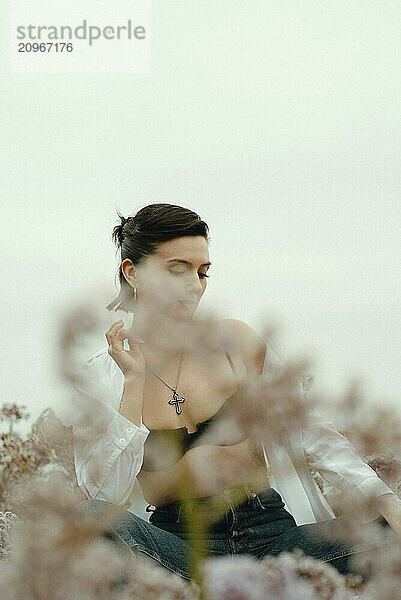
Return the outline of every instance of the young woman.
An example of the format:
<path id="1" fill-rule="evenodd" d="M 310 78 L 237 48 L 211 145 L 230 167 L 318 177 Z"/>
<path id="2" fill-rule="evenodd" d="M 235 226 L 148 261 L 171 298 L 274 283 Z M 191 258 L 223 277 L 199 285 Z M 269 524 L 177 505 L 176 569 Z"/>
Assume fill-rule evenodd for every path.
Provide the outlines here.
<path id="1" fill-rule="evenodd" d="M 191 559 L 191 541 L 187 518 L 197 509 L 208 525 L 197 530 L 197 543 L 208 554 L 250 554 L 258 558 L 299 548 L 309 555 L 332 564 L 342 573 L 357 572 L 351 562 L 354 555 L 374 550 L 381 541 L 349 546 L 337 536 L 347 517 L 336 517 L 312 476 L 311 467 L 335 487 L 345 490 L 353 489 L 374 501 L 361 519 L 364 528 L 382 515 L 396 533 L 401 533 L 401 503 L 395 494 L 355 452 L 352 446 L 320 412 L 314 411 L 307 428 L 303 422 L 284 444 L 270 443 L 256 444 L 250 439 L 232 439 L 229 444 L 204 443 L 206 430 L 213 421 L 224 420 L 224 413 L 243 382 L 252 377 L 270 378 L 281 362 L 270 346 L 246 323 L 233 319 L 216 319 L 214 339 L 206 338 L 204 321 L 194 319 L 194 313 L 206 289 L 210 266 L 208 226 L 197 214 L 186 208 L 170 204 L 150 204 L 114 228 L 113 237 L 121 251 L 119 296 L 107 308 L 133 313 L 132 327 L 125 331 L 122 320 L 113 323 L 106 333 L 107 347 L 92 355 L 83 365 L 74 400 L 75 464 L 78 484 L 88 498 L 76 506 L 83 515 L 92 515 L 112 505 L 129 507 L 134 496 L 134 484 L 138 482 L 149 512 L 154 509 L 148 521 L 127 510 L 109 532 L 113 540 L 147 556 L 187 579 L 197 579 Z"/>

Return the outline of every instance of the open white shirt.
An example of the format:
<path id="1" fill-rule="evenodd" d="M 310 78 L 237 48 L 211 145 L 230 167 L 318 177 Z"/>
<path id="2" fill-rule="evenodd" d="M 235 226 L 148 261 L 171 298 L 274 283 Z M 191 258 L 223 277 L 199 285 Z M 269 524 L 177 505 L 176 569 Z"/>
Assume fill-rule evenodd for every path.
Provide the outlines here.
<path id="1" fill-rule="evenodd" d="M 134 487 L 143 462 L 145 440 L 150 432 L 143 422 L 138 426 L 119 413 L 119 407 L 124 391 L 124 374 L 109 354 L 106 346 L 89 357 L 83 364 L 79 373 L 79 384 L 74 385 L 73 408 L 74 457 L 78 485 L 88 498 L 95 498 L 126 506 L 134 513 L 140 486 Z M 340 490 L 354 489 L 370 498 L 393 492 L 362 459 L 348 440 L 338 432 L 334 424 L 314 408 L 310 413 L 307 426 L 300 423 L 298 431 L 289 438 L 290 446 L 288 451 L 283 445 L 264 443 L 264 459 L 269 462 L 269 483 L 281 496 L 286 508 L 293 516 L 298 525 L 334 518 L 334 513 L 325 499 L 311 473 L 310 468 L 316 470 L 324 480 Z M 262 377 L 269 380 L 283 363 L 267 343 Z M 372 521 L 380 515 L 374 507 L 361 517 L 363 522 Z M 299 382 L 300 393 L 304 392 Z"/>

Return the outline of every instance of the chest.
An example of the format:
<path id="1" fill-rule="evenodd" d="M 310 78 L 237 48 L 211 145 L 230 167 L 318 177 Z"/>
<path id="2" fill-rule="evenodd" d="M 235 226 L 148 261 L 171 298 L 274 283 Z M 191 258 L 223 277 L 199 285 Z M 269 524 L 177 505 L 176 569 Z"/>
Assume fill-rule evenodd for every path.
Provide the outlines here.
<path id="1" fill-rule="evenodd" d="M 232 366 L 226 354 L 223 352 L 213 358 L 190 356 L 183 360 L 177 386 L 177 395 L 174 402 L 173 391 L 148 369 L 146 375 L 143 403 L 142 419 L 148 430 L 167 429 L 174 429 L 180 427 L 187 427 L 189 433 L 196 431 L 196 424 L 203 422 L 210 418 L 238 388 L 238 380 L 244 377 L 246 373 L 246 367 L 238 354 L 230 354 Z M 172 365 L 160 372 L 155 368 L 156 373 L 171 387 L 176 386 L 178 363 L 174 369 Z M 181 409 L 181 413 L 176 412 Z"/>

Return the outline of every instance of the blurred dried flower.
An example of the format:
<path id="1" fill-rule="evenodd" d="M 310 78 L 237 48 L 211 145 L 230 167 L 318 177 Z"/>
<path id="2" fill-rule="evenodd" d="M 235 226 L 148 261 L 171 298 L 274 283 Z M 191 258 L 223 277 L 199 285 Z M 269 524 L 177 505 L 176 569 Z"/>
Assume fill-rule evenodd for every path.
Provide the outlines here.
<path id="1" fill-rule="evenodd" d="M 374 457 L 384 455 L 390 450 L 401 457 L 401 416 L 391 407 L 376 404 L 368 405 L 363 399 L 361 388 L 361 384 L 357 379 L 350 383 L 348 388 L 340 399 L 334 403 L 336 412 L 347 425 L 341 429 L 344 436 L 350 439 L 360 455 L 364 457 Z"/>
<path id="2" fill-rule="evenodd" d="M 29 418 L 30 414 L 25 411 L 26 406 L 18 406 L 14 403 L 4 403 L 2 408 L 0 410 L 0 422 L 8 422 L 9 426 L 9 434 L 12 435 L 13 431 L 13 425 L 20 420 Z"/>
<path id="3" fill-rule="evenodd" d="M 23 523 L 13 534 L 14 551 L 0 570 L 0 587 L 2 591 L 2 600 L 35 600 L 39 598 L 66 599 L 81 598 L 97 600 L 113 598 L 113 587 L 133 573 L 134 563 L 131 552 L 124 553 L 117 548 L 112 546 L 110 541 L 100 536 L 105 526 L 104 522 L 94 522 L 83 519 L 73 510 L 78 498 L 70 490 L 64 474 L 54 472 L 45 482 L 40 478 L 32 478 L 28 485 L 20 483 L 25 490 L 21 493 L 17 508 Z"/>
<path id="4" fill-rule="evenodd" d="M 204 592 L 206 600 L 265 600 L 272 597 L 276 600 L 318 600 L 319 596 L 315 593 L 315 587 L 299 577 L 295 570 L 288 567 L 276 558 L 269 558 L 269 561 L 260 561 L 249 555 L 241 556 L 227 556 L 204 559 L 202 563 L 203 581 Z"/>
<path id="5" fill-rule="evenodd" d="M 77 488 L 74 465 L 72 427 L 64 425 L 51 409 L 47 408 L 40 415 L 25 438 L 16 433 L 0 433 L 0 511 L 12 510 L 13 502 L 13 489 L 20 481 L 25 480 L 41 472 L 45 473 L 51 470 L 60 470 L 68 475 L 71 487 Z M 23 414 L 15 404 L 11 409 L 3 412 L 9 416 Z"/>
<path id="6" fill-rule="evenodd" d="M 185 580 L 177 574 L 168 571 L 164 568 L 153 561 L 148 561 L 146 557 L 139 555 L 136 559 L 135 572 L 133 584 L 124 591 L 121 600 L 197 600 L 200 598 L 201 588 L 193 579 L 189 581 Z"/>
<path id="7" fill-rule="evenodd" d="M 365 457 L 366 462 L 371 466 L 380 478 L 401 498 L 401 460 L 394 457 L 394 451 L 389 450 L 380 456 L 370 457 L 369 456 Z"/>
<path id="8" fill-rule="evenodd" d="M 13 527 L 15 527 L 18 522 L 18 516 L 8 510 L 6 513 L 0 512 L 0 561 L 6 560 L 12 551 L 12 544 L 10 540 L 10 535 Z"/>
<path id="9" fill-rule="evenodd" d="M 310 583 L 313 587 L 317 596 L 321 600 L 343 600 L 351 598 L 355 590 L 360 589 L 360 577 L 343 577 L 331 564 L 322 562 L 312 557 L 308 556 L 300 549 L 297 549 L 292 552 L 283 552 L 277 557 L 265 557 L 262 561 L 262 565 L 266 568 L 275 570 L 277 563 L 281 564 L 283 568 L 287 569 Z"/>
<path id="10" fill-rule="evenodd" d="M 363 569 L 369 574 L 369 578 L 363 590 L 362 600 L 394 600 L 399 600 L 401 596 L 401 541 L 399 537 L 391 536 L 391 541 L 386 547 L 380 548 L 373 554 L 369 554 L 355 555 L 353 560 L 358 567 Z"/>

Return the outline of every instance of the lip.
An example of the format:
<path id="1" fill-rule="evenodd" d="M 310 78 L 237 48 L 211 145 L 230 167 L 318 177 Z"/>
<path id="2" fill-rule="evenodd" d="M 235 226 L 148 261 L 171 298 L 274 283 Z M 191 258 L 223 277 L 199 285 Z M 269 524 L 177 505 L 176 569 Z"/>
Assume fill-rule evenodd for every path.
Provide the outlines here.
<path id="1" fill-rule="evenodd" d="M 177 302 L 190 305 L 195 305 L 196 303 L 196 302 L 188 300 L 178 300 Z"/>

